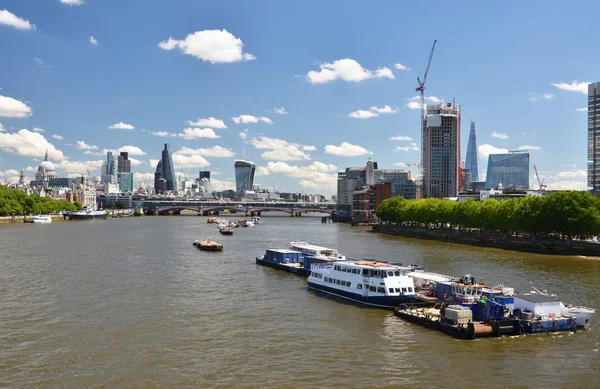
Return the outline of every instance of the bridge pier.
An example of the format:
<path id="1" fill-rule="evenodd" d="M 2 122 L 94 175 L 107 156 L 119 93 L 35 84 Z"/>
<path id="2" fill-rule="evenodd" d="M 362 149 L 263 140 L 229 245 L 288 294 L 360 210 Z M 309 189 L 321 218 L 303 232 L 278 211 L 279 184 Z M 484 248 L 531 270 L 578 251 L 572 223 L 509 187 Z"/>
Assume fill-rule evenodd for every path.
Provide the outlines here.
<path id="1" fill-rule="evenodd" d="M 173 210 L 172 213 L 174 215 L 181 215 L 181 210 Z"/>

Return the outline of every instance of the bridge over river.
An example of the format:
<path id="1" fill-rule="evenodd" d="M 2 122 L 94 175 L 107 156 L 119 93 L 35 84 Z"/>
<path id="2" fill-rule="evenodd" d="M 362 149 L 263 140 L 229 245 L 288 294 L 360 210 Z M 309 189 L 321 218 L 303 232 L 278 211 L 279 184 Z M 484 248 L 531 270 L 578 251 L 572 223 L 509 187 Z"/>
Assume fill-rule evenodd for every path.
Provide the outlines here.
<path id="1" fill-rule="evenodd" d="M 142 208 L 146 214 L 160 214 L 179 213 L 184 210 L 196 212 L 200 215 L 218 214 L 218 212 L 227 211 L 234 213 L 242 213 L 245 215 L 259 215 L 263 212 L 275 211 L 288 213 L 292 216 L 299 216 L 304 213 L 314 213 L 331 214 L 335 208 L 335 204 L 327 203 L 274 202 L 227 202 L 209 201 L 147 200 L 142 203 Z"/>

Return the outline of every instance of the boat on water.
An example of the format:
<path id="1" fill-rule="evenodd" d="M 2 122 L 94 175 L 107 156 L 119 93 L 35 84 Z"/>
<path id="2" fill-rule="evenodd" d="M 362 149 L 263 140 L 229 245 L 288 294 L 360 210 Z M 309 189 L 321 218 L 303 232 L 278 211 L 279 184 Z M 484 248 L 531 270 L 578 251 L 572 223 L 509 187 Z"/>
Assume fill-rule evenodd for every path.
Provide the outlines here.
<path id="1" fill-rule="evenodd" d="M 335 249 L 314 245 L 309 244 L 308 242 L 300 241 L 292 241 L 290 246 L 290 250 L 302 252 L 306 256 L 318 256 L 327 258 L 331 260 L 345 260 L 346 257 L 338 253 L 339 252 Z"/>
<path id="2" fill-rule="evenodd" d="M 132 210 L 122 213 L 120 213 L 116 216 L 120 218 L 128 217 L 132 217 L 134 215 L 134 211 Z"/>
<path id="3" fill-rule="evenodd" d="M 260 255 L 255 258 L 257 264 L 296 274 L 304 277 L 308 277 L 311 271 L 312 264 L 319 263 L 327 263 L 337 261 L 346 260 L 345 256 L 339 254 L 337 250 L 325 247 L 313 245 L 306 242 L 299 241 L 291 242 L 289 249 L 267 249 L 264 255 Z"/>
<path id="4" fill-rule="evenodd" d="M 74 212 L 70 212 L 69 215 L 70 220 L 98 220 L 96 219 L 102 220 L 108 218 L 108 212 L 104 210 L 100 210 L 96 211 L 91 208 L 86 206 L 82 209 Z"/>
<path id="5" fill-rule="evenodd" d="M 50 215 L 35 215 L 32 221 L 35 224 L 48 224 L 52 223 L 52 219 Z"/>
<path id="6" fill-rule="evenodd" d="M 595 312 L 595 309 L 587 307 L 581 306 L 576 306 L 569 304 L 565 304 L 554 294 L 549 293 L 545 290 L 541 291 L 533 286 L 532 289 L 529 293 L 531 295 L 535 294 L 549 297 L 560 302 L 561 315 L 566 316 L 570 315 L 574 316 L 577 322 L 577 327 L 585 327 Z"/>
<path id="7" fill-rule="evenodd" d="M 312 264 L 308 284 L 309 288 L 358 303 L 381 308 L 392 309 L 403 303 L 412 303 L 418 300 L 415 292 L 412 278 L 408 276 L 405 268 L 387 263 L 372 261 L 351 261 L 346 261 Z"/>
<path id="8" fill-rule="evenodd" d="M 233 235 L 234 232 L 232 227 L 230 226 L 220 227 L 219 232 L 223 235 Z"/>
<path id="9" fill-rule="evenodd" d="M 205 251 L 223 251 L 223 245 L 220 243 L 213 241 L 209 238 L 208 239 L 202 240 L 197 240 L 192 244 L 194 245 L 199 249 Z"/>
<path id="10" fill-rule="evenodd" d="M 207 223 L 210 224 L 217 224 L 219 223 L 219 219 L 216 217 L 210 217 L 207 219 Z"/>

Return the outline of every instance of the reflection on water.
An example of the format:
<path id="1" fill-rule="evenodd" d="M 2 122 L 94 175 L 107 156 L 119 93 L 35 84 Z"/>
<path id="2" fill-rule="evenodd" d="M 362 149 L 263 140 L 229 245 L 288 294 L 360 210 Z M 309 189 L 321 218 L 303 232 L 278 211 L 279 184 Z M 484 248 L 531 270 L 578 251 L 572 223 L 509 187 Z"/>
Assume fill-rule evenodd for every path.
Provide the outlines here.
<path id="1" fill-rule="evenodd" d="M 0 321 L 0 386 L 52 388 L 109 387 L 113 388 L 214 387 L 446 387 L 459 385 L 501 387 L 592 387 L 600 370 L 598 354 L 600 339 L 598 332 L 600 317 L 595 317 L 590 328 L 578 333 L 467 341 L 459 341 L 400 320 L 388 311 L 362 308 L 323 297 L 306 289 L 306 279 L 255 265 L 254 257 L 268 248 L 285 247 L 295 239 L 337 248 L 344 254 L 398 262 L 425 264 L 428 270 L 456 275 L 472 274 L 490 284 L 506 283 L 524 292 L 532 285 L 556 293 L 566 301 L 599 308 L 600 260 L 545 256 L 372 234 L 367 228 L 321 223 L 319 218 L 264 217 L 256 228 L 238 228 L 232 237 L 218 236 L 218 231 L 202 217 L 154 217 L 88 222 L 56 223 L 46 226 L 18 225 L 0 226 Z M 204 253 L 191 246 L 193 240 L 210 236 L 226 244 L 224 253 Z"/>

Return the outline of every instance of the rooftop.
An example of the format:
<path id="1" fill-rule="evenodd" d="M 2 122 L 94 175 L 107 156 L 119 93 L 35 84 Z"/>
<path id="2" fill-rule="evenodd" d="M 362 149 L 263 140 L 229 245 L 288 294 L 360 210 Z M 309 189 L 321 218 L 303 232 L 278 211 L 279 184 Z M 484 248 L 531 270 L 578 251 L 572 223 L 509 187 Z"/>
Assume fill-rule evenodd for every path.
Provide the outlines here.
<path id="1" fill-rule="evenodd" d="M 549 296 L 538 294 L 523 294 L 515 297 L 526 301 L 536 303 L 548 303 L 550 302 L 557 303 L 560 301 L 559 300 Z"/>

